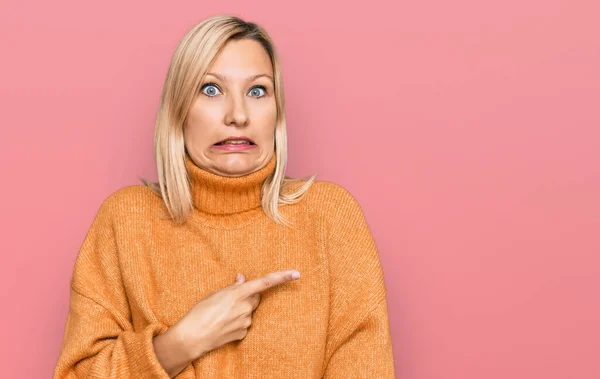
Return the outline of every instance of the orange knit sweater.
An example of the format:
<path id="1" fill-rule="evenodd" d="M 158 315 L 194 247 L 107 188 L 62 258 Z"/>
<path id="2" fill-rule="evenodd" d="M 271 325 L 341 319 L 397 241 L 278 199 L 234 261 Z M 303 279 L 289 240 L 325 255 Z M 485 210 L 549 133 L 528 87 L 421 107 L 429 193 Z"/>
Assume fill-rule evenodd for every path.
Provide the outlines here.
<path id="1" fill-rule="evenodd" d="M 300 279 L 276 286 L 261 293 L 261 302 L 254 312 L 246 337 L 212 350 L 186 367 L 176 378 L 394 378 L 394 365 L 383 275 L 376 247 L 359 205 L 347 190 L 332 182 L 316 181 L 298 204 L 280 206 L 280 211 L 295 225 L 292 229 L 275 223 L 263 213 L 260 199 L 262 182 L 275 170 L 275 156 L 264 168 L 243 177 L 223 177 L 201 169 L 186 157 L 195 209 L 184 226 L 177 226 L 162 217 L 167 212 L 162 199 L 144 186 L 130 186 L 117 190 L 103 201 L 78 253 L 71 282 L 70 304 L 61 351 L 54 372 L 54 378 L 168 378 L 153 350 L 152 338 L 174 324 L 198 302 L 210 293 L 234 283 L 238 270 L 250 280 L 274 271 L 296 269 L 302 274 Z"/>

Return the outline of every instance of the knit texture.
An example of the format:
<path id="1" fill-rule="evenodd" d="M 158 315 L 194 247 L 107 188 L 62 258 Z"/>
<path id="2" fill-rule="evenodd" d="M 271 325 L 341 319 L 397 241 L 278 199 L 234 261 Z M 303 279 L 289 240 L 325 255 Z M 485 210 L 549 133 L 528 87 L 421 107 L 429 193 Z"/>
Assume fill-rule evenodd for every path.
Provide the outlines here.
<path id="1" fill-rule="evenodd" d="M 281 213 L 295 225 L 291 228 L 276 224 L 263 213 L 261 205 L 261 184 L 275 169 L 275 155 L 264 168 L 242 177 L 223 177 L 199 168 L 186 155 L 186 162 L 195 209 L 186 223 L 180 227 L 163 217 L 168 214 L 162 199 L 144 186 L 128 186 L 115 191 L 102 202 L 76 258 L 70 287 L 70 304 L 61 350 L 54 372 L 54 378 L 169 378 L 154 353 L 152 338 L 171 327 L 196 304 L 212 292 L 233 284 L 239 270 L 249 281 L 270 272 L 297 269 L 302 277 L 261 292 L 261 302 L 252 315 L 252 323 L 245 338 L 224 345 L 194 360 L 176 378 L 395 378 L 384 281 L 377 249 L 360 207 L 354 197 L 340 185 L 325 181 L 315 181 L 299 204 L 279 206 Z"/>

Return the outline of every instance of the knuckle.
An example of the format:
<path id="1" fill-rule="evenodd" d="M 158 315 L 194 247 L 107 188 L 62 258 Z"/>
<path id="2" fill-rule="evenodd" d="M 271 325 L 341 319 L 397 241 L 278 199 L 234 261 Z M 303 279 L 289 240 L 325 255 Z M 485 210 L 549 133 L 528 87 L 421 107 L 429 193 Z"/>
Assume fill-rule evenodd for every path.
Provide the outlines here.
<path id="1" fill-rule="evenodd" d="M 229 298 L 232 303 L 234 303 L 241 299 L 242 295 L 241 291 L 238 286 L 237 288 L 233 288 L 229 293 Z"/>
<path id="2" fill-rule="evenodd" d="M 267 276 L 262 279 L 262 284 L 264 288 L 268 288 L 271 287 L 272 283 L 272 279 L 271 278 Z"/>

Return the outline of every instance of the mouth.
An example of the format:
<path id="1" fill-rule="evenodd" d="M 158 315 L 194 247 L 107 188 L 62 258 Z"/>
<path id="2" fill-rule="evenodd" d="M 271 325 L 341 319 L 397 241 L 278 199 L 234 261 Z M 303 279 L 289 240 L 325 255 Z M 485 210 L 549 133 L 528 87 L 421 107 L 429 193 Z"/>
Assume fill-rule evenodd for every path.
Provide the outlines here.
<path id="1" fill-rule="evenodd" d="M 257 146 L 249 138 L 244 136 L 236 137 L 228 137 L 228 138 L 213 145 L 212 148 L 226 152 L 241 152 L 249 150 L 253 150 Z"/>
<path id="2" fill-rule="evenodd" d="M 222 141 L 213 145 L 215 146 L 232 145 L 232 146 L 239 145 L 255 145 L 255 144 L 249 141 L 238 142 L 226 141 Z"/>

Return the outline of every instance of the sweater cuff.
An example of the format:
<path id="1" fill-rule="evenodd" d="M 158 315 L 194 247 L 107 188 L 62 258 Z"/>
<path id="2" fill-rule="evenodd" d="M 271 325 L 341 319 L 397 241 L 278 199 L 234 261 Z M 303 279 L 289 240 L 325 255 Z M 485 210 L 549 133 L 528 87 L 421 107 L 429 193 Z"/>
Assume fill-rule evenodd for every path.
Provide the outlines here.
<path id="1" fill-rule="evenodd" d="M 133 349 L 141 353 L 130 355 L 132 372 L 143 374 L 139 377 L 157 379 L 170 379 L 170 377 L 160 363 L 154 349 L 153 341 L 153 337 L 165 332 L 168 328 L 167 326 L 159 322 L 155 322 L 148 325 L 137 335 L 134 341 L 132 341 Z"/>

